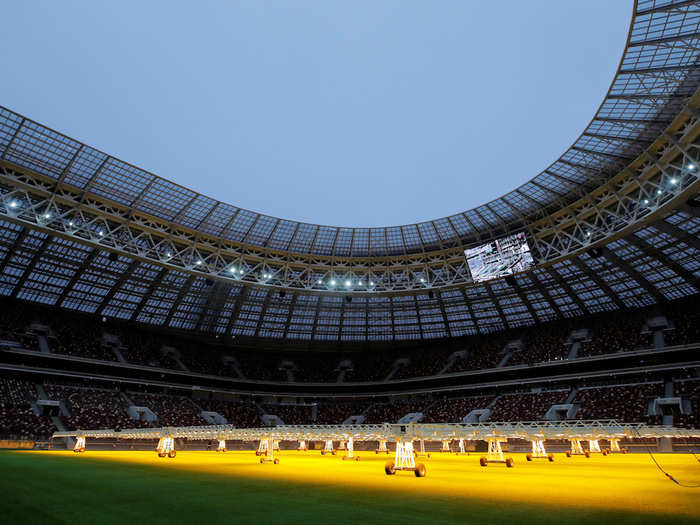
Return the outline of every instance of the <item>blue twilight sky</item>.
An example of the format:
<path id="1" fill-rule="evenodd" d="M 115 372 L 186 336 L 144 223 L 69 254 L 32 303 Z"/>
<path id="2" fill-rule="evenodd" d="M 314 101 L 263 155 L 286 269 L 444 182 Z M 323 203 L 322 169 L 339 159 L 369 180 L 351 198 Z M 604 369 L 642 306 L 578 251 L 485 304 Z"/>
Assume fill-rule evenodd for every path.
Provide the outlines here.
<path id="1" fill-rule="evenodd" d="M 84 1 L 2 1 L 0 104 L 143 168 L 211 196 L 245 208 L 285 218 L 343 226 L 381 226 L 417 222 L 459 212 L 499 196 L 535 175 L 564 151 L 591 119 L 609 87 L 624 48 L 633 4 L 632 0 L 366 1 Z"/>

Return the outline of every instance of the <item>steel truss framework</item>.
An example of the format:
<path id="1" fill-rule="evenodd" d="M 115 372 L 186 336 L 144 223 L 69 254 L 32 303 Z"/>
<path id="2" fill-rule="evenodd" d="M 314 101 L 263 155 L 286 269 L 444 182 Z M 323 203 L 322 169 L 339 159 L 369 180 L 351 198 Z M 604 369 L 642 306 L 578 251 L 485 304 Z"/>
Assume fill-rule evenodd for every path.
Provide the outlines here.
<path id="1" fill-rule="evenodd" d="M 0 162 L 0 215 L 11 221 L 148 262 L 211 278 L 254 285 L 258 287 L 351 295 L 362 295 L 391 292 L 403 293 L 461 286 L 473 282 L 463 251 L 449 250 L 391 258 L 338 259 L 306 256 L 265 254 L 257 250 L 236 247 L 219 239 L 207 239 L 197 234 L 193 237 L 161 222 L 135 215 L 134 210 L 120 207 L 113 202 L 55 182 L 32 172 L 18 170 Z M 700 145 L 695 142 L 700 134 L 700 120 L 692 115 L 663 135 L 632 164 L 586 197 L 526 229 L 530 244 L 539 264 L 548 264 L 630 231 L 670 210 L 700 190 Z M 694 99 L 700 115 L 700 93 Z"/>
<path id="2" fill-rule="evenodd" d="M 101 243 L 89 242 L 38 222 L 44 217 L 37 208 L 24 210 L 34 221 L 0 222 L 0 294 L 131 320 L 212 333 L 313 340 L 396 340 L 456 336 L 495 330 L 618 308 L 640 306 L 694 294 L 700 287 L 698 283 L 697 209 L 686 205 L 624 237 L 610 241 L 598 259 L 583 251 L 515 276 L 510 286 L 501 279 L 483 283 L 467 283 L 457 290 L 447 287 L 417 292 L 362 294 L 352 296 L 352 302 L 339 295 L 303 290 L 277 290 L 232 280 L 214 279 L 200 273 L 129 256 L 118 250 L 116 257 Z M 23 202 L 28 202 L 29 191 L 23 190 Z M 11 195 L 19 200 L 17 188 Z"/>
<path id="3" fill-rule="evenodd" d="M 628 42 L 618 73 L 597 115 L 572 148 L 544 172 L 505 197 L 462 214 L 417 225 L 374 229 L 332 228 L 275 219 L 220 203 L 129 165 L 0 107 L 0 294 L 119 318 L 215 334 L 325 341 L 381 341 L 449 337 L 500 330 L 560 318 L 655 303 L 698 293 L 698 213 L 692 205 L 700 189 L 700 70 L 698 66 L 700 10 L 697 2 L 659 2 L 637 1 Z M 538 264 L 509 282 L 473 283 L 462 249 L 516 231 L 525 231 Z M 592 257 L 587 250 L 604 246 L 605 257 Z"/>
<path id="4" fill-rule="evenodd" d="M 287 425 L 257 428 L 237 428 L 228 425 L 124 429 L 120 431 L 108 430 L 78 430 L 54 433 L 52 438 L 73 437 L 131 439 L 183 438 L 191 441 L 204 440 L 224 440 L 257 441 L 269 439 L 295 441 L 325 441 L 329 440 L 348 441 L 396 441 L 419 440 L 433 441 L 466 440 L 488 440 L 493 438 L 539 440 L 595 439 L 674 438 L 689 438 L 700 437 L 700 430 L 680 428 L 669 426 L 655 426 L 638 423 L 620 423 L 614 420 L 578 420 L 562 422 L 537 421 L 531 422 L 501 422 L 466 424 L 460 423 L 410 424 L 340 425 Z"/>

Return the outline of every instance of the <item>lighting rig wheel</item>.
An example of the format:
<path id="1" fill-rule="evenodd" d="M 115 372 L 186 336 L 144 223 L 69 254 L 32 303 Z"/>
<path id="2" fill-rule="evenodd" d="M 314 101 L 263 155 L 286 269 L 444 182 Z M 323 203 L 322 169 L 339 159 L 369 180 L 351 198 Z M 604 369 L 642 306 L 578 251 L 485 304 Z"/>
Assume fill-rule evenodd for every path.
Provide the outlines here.
<path id="1" fill-rule="evenodd" d="M 479 460 L 480 466 L 485 467 L 486 467 L 488 463 L 488 459 L 485 457 L 481 457 Z"/>
<path id="2" fill-rule="evenodd" d="M 589 451 L 585 451 L 584 454 L 586 458 L 589 458 L 590 457 L 590 453 Z"/>
<path id="3" fill-rule="evenodd" d="M 79 450 L 80 453 L 84 453 L 85 451 L 85 447 L 81 447 Z"/>
<path id="4" fill-rule="evenodd" d="M 394 461 L 387 461 L 385 465 L 385 473 L 388 475 L 393 475 L 396 473 Z"/>
<path id="5" fill-rule="evenodd" d="M 607 456 L 608 454 L 608 453 L 607 449 L 603 449 L 601 452 L 603 456 Z"/>
<path id="6" fill-rule="evenodd" d="M 255 453 L 256 456 L 260 456 L 260 451 L 256 450 Z"/>
<path id="7" fill-rule="evenodd" d="M 514 463 L 512 458 L 507 458 L 505 461 L 506 467 L 511 468 L 513 468 L 513 465 Z"/>
<path id="8" fill-rule="evenodd" d="M 79 450 L 77 449 L 73 449 L 74 454 L 75 453 L 79 453 Z"/>
<path id="9" fill-rule="evenodd" d="M 628 449 L 626 448 L 622 448 L 621 451 L 622 454 L 626 454 L 628 453 Z"/>
<path id="10" fill-rule="evenodd" d="M 426 468 L 424 464 L 422 463 L 417 463 L 415 469 L 414 468 L 414 473 L 416 477 L 425 477 L 426 473 Z"/>
<path id="11" fill-rule="evenodd" d="M 176 451 L 174 450 L 170 450 L 168 453 L 168 457 L 171 458 L 175 458 L 176 456 Z"/>
<path id="12" fill-rule="evenodd" d="M 322 456 L 324 456 L 326 452 L 324 451 L 326 450 L 322 450 L 321 453 Z"/>
<path id="13" fill-rule="evenodd" d="M 532 460 L 532 454 L 528 453 L 527 455 L 526 453 L 526 460 L 529 462 L 533 461 Z"/>
<path id="14" fill-rule="evenodd" d="M 220 451 L 223 453 L 224 453 L 228 450 L 225 448 L 224 448 Z"/>
<path id="15" fill-rule="evenodd" d="M 432 456 L 431 455 L 430 453 L 427 453 L 427 457 L 428 459 Z"/>
<path id="16" fill-rule="evenodd" d="M 279 458 L 276 458 L 273 460 L 273 464 L 279 464 L 280 460 L 279 462 Z"/>
<path id="17" fill-rule="evenodd" d="M 158 452 L 158 457 L 161 457 L 162 458 L 166 456 L 166 453 L 160 452 L 159 454 Z"/>
<path id="18" fill-rule="evenodd" d="M 375 450 L 375 454 L 378 455 L 379 451 L 377 450 Z"/>
<path id="19" fill-rule="evenodd" d="M 334 450 L 330 453 L 335 456 L 337 452 Z"/>
<path id="20" fill-rule="evenodd" d="M 344 462 L 347 458 L 347 456 L 343 456 L 342 459 Z"/>
<path id="21" fill-rule="evenodd" d="M 360 457 L 358 455 L 356 458 L 355 456 L 355 461 L 360 461 Z"/>
<path id="22" fill-rule="evenodd" d="M 554 457 L 551 453 L 547 455 L 547 458 L 549 462 L 553 462 L 554 461 Z"/>
<path id="23" fill-rule="evenodd" d="M 567 458 L 570 458 L 571 457 L 571 453 L 570 451 L 566 451 L 565 454 Z"/>

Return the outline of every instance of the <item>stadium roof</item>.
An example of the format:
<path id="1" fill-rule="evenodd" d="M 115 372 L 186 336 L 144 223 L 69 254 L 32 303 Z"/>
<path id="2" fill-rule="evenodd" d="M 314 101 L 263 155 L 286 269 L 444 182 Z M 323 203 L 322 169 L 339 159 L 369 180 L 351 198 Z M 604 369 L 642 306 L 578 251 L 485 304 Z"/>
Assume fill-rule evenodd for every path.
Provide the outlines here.
<path id="1" fill-rule="evenodd" d="M 698 293 L 699 221 L 694 199 L 698 192 L 700 86 L 700 8 L 698 1 L 637 1 L 624 55 L 612 84 L 595 117 L 572 146 L 551 166 L 509 194 L 464 213 L 417 224 L 380 228 L 339 228 L 278 219 L 216 201 L 121 161 L 0 106 L 0 241 L 0 294 L 142 322 L 213 333 L 291 339 L 352 341 L 436 338 L 493 330 L 604 310 L 649 304 Z M 512 279 L 473 283 L 461 250 L 514 232 L 525 232 L 538 265 Z M 328 290 L 328 279 L 352 276 L 353 290 Z"/>
<path id="2" fill-rule="evenodd" d="M 616 75 L 597 113 L 581 135 L 559 159 L 529 181 L 502 197 L 463 213 L 416 224 L 378 228 L 332 227 L 275 218 L 221 202 L 168 181 L 6 110 L 0 110 L 0 150 L 5 150 L 2 158 L 80 188 L 89 187 L 92 192 L 164 220 L 232 241 L 262 247 L 301 253 L 342 256 L 382 256 L 431 251 L 446 246 L 463 245 L 521 230 L 528 224 L 577 199 L 628 164 L 666 128 L 683 106 L 685 99 L 694 93 L 700 81 L 700 70 L 697 66 L 700 12 L 695 2 L 682 1 L 642 0 L 637 4 L 626 47 Z"/>

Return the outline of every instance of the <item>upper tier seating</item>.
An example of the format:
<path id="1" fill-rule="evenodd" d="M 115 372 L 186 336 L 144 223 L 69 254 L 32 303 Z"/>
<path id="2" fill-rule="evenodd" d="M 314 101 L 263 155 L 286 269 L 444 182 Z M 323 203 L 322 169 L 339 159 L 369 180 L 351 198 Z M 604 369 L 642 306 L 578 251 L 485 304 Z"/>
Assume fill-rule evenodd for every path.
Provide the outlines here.
<path id="1" fill-rule="evenodd" d="M 106 320 L 93 316 L 6 299 L 0 299 L 4 308 L 0 313 L 0 337 L 21 343 L 27 349 L 37 349 L 37 339 L 27 328 L 34 320 L 50 326 L 49 348 L 55 353 L 113 361 L 119 360 L 115 352 L 102 344 L 103 333 L 115 335 L 121 343 L 120 353 L 127 362 L 140 365 L 232 377 L 239 376 L 233 367 L 224 365 L 224 357 L 235 357 L 244 376 L 249 379 L 288 382 L 292 376 L 296 382 L 336 382 L 338 378 L 338 363 L 343 360 L 352 361 L 352 368 L 344 373 L 344 382 L 385 381 L 398 358 L 407 358 L 410 362 L 397 370 L 394 380 L 433 375 L 440 372 L 451 373 L 479 370 L 496 367 L 504 361 L 506 343 L 516 340 L 522 341 L 522 350 L 514 351 L 504 366 L 528 365 L 567 358 L 570 348 L 567 339 L 572 330 L 587 328 L 590 339 L 581 343 L 578 353 L 579 358 L 652 347 L 652 335 L 645 328 L 647 320 L 654 315 L 665 315 L 670 325 L 664 331 L 666 345 L 700 343 L 700 310 L 697 298 L 693 297 L 672 304 L 630 311 L 607 312 L 603 314 L 553 322 L 495 333 L 379 351 L 345 352 L 266 352 L 239 349 L 156 332 L 114 320 Z M 449 356 L 456 351 L 464 351 L 467 358 L 456 360 L 447 368 Z M 290 375 L 281 364 L 286 361 L 292 362 Z M 173 348 L 172 355 L 165 348 Z"/>
<path id="2" fill-rule="evenodd" d="M 99 322 L 85 322 L 86 318 L 82 316 L 74 316 L 71 312 L 57 310 L 55 318 L 51 319 L 50 325 L 55 336 L 50 342 L 51 350 L 56 353 L 67 354 L 74 356 L 111 361 L 117 361 L 116 355 L 109 349 L 103 346 L 101 342 L 102 334 L 102 327 Z"/>
<path id="3" fill-rule="evenodd" d="M 667 309 L 675 328 L 667 333 L 665 339 L 666 346 L 687 344 L 700 341 L 700 299 L 691 298 L 671 304 Z"/>
<path id="4" fill-rule="evenodd" d="M 546 330 L 539 331 L 531 330 L 526 331 L 523 340 L 523 350 L 514 353 L 507 363 L 507 365 L 530 364 L 563 359 L 567 357 L 568 353 L 568 348 L 565 344 L 565 339 L 574 328 L 576 324 L 564 321 Z"/>
<path id="5" fill-rule="evenodd" d="M 651 347 L 650 335 L 641 333 L 645 319 L 649 316 L 649 311 L 642 312 L 612 312 L 603 317 L 597 317 L 589 323 L 592 335 L 591 340 L 583 343 L 579 352 L 578 357 L 592 356 L 647 348 Z"/>

